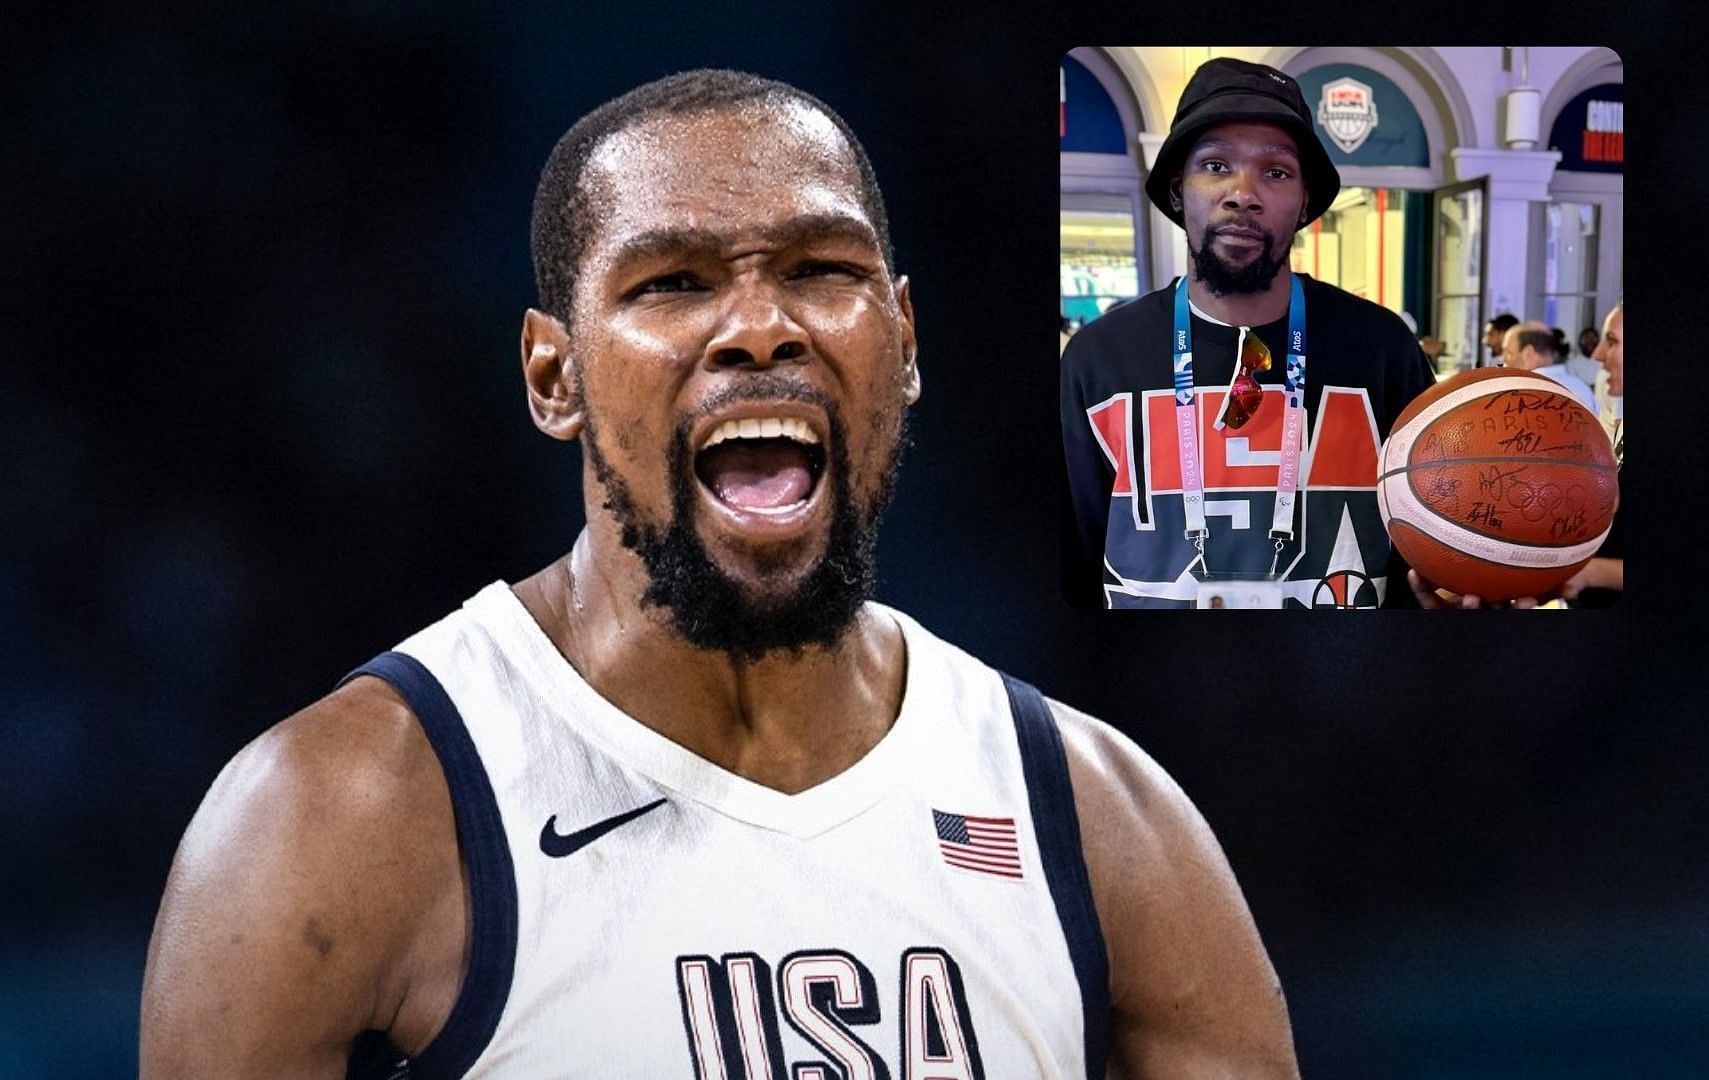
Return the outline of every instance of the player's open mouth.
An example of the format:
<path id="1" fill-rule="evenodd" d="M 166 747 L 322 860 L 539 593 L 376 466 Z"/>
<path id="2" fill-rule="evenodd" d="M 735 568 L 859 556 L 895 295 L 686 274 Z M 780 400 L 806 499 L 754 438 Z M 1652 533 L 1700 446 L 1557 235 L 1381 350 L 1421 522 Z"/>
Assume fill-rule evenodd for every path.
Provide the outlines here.
<path id="1" fill-rule="evenodd" d="M 780 524 L 800 518 L 809 508 L 825 470 L 826 458 L 823 439 L 805 417 L 763 410 L 753 411 L 751 405 L 746 415 L 724 419 L 711 428 L 700 443 L 694 461 L 695 474 L 715 502 L 748 524 L 763 526 L 769 520 Z"/>

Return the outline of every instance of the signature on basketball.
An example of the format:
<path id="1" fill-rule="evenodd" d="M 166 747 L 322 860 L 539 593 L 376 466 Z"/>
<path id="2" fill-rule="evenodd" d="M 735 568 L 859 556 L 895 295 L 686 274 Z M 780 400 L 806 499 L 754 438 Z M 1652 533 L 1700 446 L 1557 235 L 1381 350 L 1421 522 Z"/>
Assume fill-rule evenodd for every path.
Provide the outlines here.
<path id="1" fill-rule="evenodd" d="M 1491 466 L 1478 472 L 1479 493 L 1486 500 L 1474 503 L 1463 520 L 1468 524 L 1481 524 L 1491 528 L 1501 528 L 1500 510 L 1518 512 L 1525 521 L 1535 523 L 1548 520 L 1548 532 L 1551 539 L 1574 539 L 1588 535 L 1588 509 L 1583 488 L 1578 485 L 1563 486 L 1553 483 L 1532 483 L 1523 478 L 1528 466 L 1504 469 L 1499 466 Z"/>
<path id="2" fill-rule="evenodd" d="M 1503 472 L 1499 466 L 1492 466 L 1488 470 L 1481 472 L 1478 478 L 1480 493 L 1500 495 L 1509 479 L 1526 471 L 1527 466 L 1520 466 Z"/>
<path id="3" fill-rule="evenodd" d="M 1433 470 L 1426 474 L 1429 478 L 1423 481 L 1419 497 L 1431 506 L 1452 514 L 1458 510 L 1458 494 L 1461 481 L 1446 470 Z"/>
<path id="4" fill-rule="evenodd" d="M 1503 414 L 1515 414 L 1531 412 L 1560 413 L 1582 408 L 1575 400 L 1557 393 L 1542 391 L 1511 390 L 1489 396 L 1484 405 L 1485 410 L 1495 408 L 1499 402 Z"/>
<path id="5" fill-rule="evenodd" d="M 1563 518 L 1558 517 L 1551 523 L 1550 534 L 1552 539 L 1575 539 L 1584 537 L 1588 533 L 1587 522 L 1587 510 L 1581 508 Z"/>
<path id="6" fill-rule="evenodd" d="M 1467 524 L 1481 524 L 1491 528 L 1500 528 L 1503 524 L 1502 520 L 1498 515 L 1498 509 L 1494 503 L 1479 501 L 1473 503 L 1465 518 Z"/>
<path id="7" fill-rule="evenodd" d="M 1513 453 L 1530 454 L 1551 454 L 1563 451 L 1576 455 L 1583 455 L 1588 447 L 1583 441 L 1546 446 L 1541 445 L 1543 436 L 1527 429 L 1498 442 L 1498 446 Z"/>
<path id="8" fill-rule="evenodd" d="M 1448 457 L 1460 456 L 1468 452 L 1470 434 L 1476 426 L 1474 423 L 1463 423 L 1442 431 L 1431 431 L 1424 441 L 1417 455 L 1420 460 L 1438 460 Z"/>

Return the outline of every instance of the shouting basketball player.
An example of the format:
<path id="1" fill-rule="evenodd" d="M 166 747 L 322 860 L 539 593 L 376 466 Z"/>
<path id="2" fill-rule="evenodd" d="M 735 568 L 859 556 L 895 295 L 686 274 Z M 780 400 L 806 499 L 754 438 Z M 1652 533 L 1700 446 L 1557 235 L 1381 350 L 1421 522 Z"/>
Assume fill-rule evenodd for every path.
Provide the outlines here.
<path id="1" fill-rule="evenodd" d="M 582 440 L 587 526 L 566 557 L 518 584 L 494 583 L 244 749 L 216 781 L 179 847 L 151 945 L 143 999 L 142 1070 L 149 1077 L 417 1076 L 786 1078 L 1067 1077 L 1297 1074 L 1280 987 L 1225 858 L 1200 815 L 1157 765 L 1108 726 L 1051 702 L 941 641 L 904 615 L 870 601 L 875 525 L 897 469 L 907 409 L 921 391 L 909 281 L 894 274 L 882 200 L 864 151 L 838 116 L 801 90 L 733 72 L 697 71 L 651 83 L 594 111 L 569 130 L 548 161 L 536 198 L 533 242 L 541 304 L 522 321 L 521 362 L 534 421 L 548 436 Z"/>

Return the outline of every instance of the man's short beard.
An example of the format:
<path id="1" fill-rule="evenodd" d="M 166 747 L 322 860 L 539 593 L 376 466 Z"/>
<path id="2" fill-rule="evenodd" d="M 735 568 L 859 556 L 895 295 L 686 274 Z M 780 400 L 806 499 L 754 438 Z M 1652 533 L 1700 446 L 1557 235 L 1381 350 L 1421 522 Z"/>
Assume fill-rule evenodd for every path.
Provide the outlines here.
<path id="1" fill-rule="evenodd" d="M 1275 248 L 1275 237 L 1267 231 L 1262 231 L 1262 252 L 1241 269 L 1230 270 L 1213 251 L 1214 228 L 1207 225 L 1198 249 L 1190 252 L 1196 277 L 1214 295 L 1220 296 L 1249 294 L 1267 291 L 1282 268 L 1287 265 L 1289 253 L 1285 250 L 1280 257 L 1273 257 L 1269 254 Z"/>
<path id="2" fill-rule="evenodd" d="M 813 402 L 826 408 L 831 432 L 826 467 L 818 482 L 830 484 L 831 516 L 825 552 L 800 581 L 782 594 L 758 597 L 718 567 L 695 530 L 696 477 L 686 421 L 674 433 L 667 460 L 672 490 L 672 514 L 662 528 L 642 521 L 626 484 L 600 452 L 591 408 L 582 441 L 596 477 L 606 492 L 605 506 L 621 525 L 621 543 L 639 555 L 650 578 L 641 602 L 666 609 L 678 634 L 698 648 L 723 652 L 738 662 L 756 661 L 776 650 L 798 655 L 808 646 L 835 647 L 873 591 L 876 579 L 876 539 L 878 522 L 892 494 L 907 439 L 905 409 L 899 410 L 895 442 L 875 492 L 865 507 L 858 507 L 850 489 L 846 431 L 834 402 L 808 391 L 759 384 L 726 400 L 789 398 Z M 770 568 L 760 563 L 762 578 Z"/>

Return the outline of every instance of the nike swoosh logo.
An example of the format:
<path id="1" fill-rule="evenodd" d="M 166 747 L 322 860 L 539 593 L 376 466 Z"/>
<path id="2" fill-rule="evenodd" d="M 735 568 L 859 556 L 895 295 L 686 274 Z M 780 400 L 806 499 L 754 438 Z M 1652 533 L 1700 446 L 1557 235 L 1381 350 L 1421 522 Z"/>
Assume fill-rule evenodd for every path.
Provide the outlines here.
<path id="1" fill-rule="evenodd" d="M 555 829 L 556 815 L 551 816 L 543 827 L 540 837 L 540 848 L 548 857 L 559 858 L 570 855 L 607 834 L 611 831 L 663 805 L 667 801 L 662 798 L 654 802 L 603 820 L 595 824 L 562 836 Z"/>

